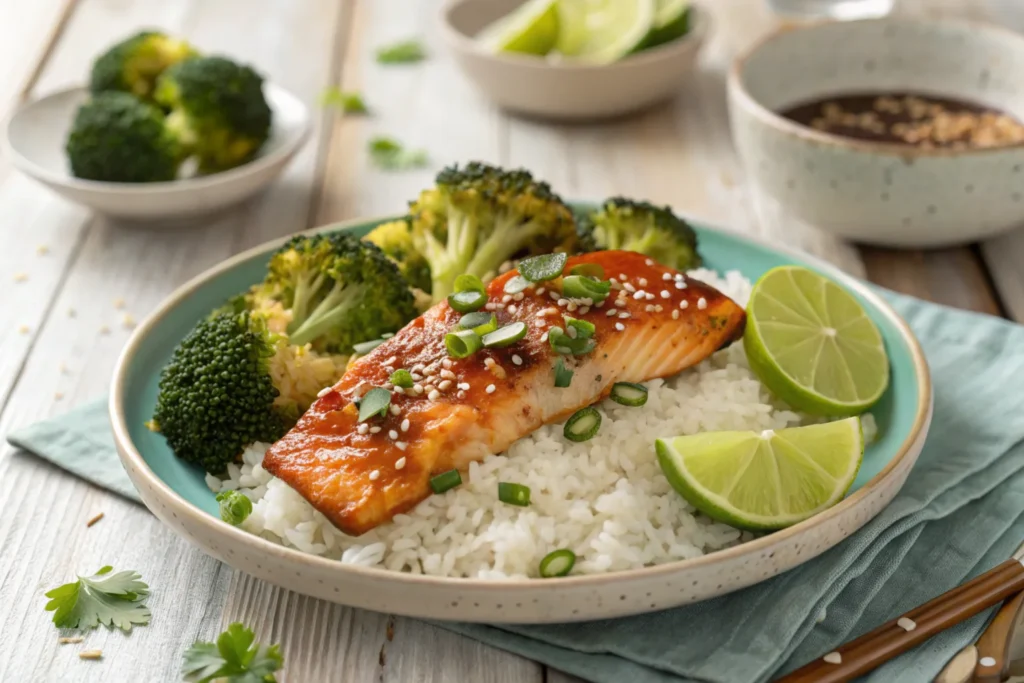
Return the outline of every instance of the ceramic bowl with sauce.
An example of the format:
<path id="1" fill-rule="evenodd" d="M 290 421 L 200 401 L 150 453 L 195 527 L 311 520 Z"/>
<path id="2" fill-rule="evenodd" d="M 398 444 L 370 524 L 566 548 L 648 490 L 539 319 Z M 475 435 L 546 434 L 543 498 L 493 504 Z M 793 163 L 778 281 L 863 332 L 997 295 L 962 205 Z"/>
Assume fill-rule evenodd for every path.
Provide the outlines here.
<path id="1" fill-rule="evenodd" d="M 947 20 L 893 18 L 813 25 L 772 34 L 736 61 L 729 75 L 728 90 L 733 136 L 747 172 L 794 216 L 843 237 L 870 244 L 901 247 L 936 247 L 975 241 L 1024 223 L 1024 79 L 1024 36 L 994 26 Z"/>

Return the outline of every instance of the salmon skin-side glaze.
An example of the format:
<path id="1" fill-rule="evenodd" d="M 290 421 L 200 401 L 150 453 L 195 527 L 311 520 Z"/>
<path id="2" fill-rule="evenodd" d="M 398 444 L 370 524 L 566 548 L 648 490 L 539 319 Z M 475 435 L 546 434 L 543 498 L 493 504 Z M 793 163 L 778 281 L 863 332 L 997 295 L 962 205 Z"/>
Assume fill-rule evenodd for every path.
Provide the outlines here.
<path id="1" fill-rule="evenodd" d="M 558 280 L 536 283 L 517 295 L 505 294 L 504 284 L 518 272 L 507 272 L 487 285 L 488 303 L 483 310 L 495 312 L 500 327 L 522 320 L 529 327 L 525 337 L 505 348 L 485 348 L 463 359 L 450 358 L 443 338 L 463 317 L 445 302 L 439 303 L 348 368 L 342 379 L 311 406 L 293 429 L 267 451 L 262 466 L 298 492 L 345 534 L 360 535 L 407 511 L 432 494 L 430 477 L 454 469 L 465 470 L 469 463 L 501 451 L 546 423 L 564 420 L 579 409 L 606 398 L 615 382 L 641 382 L 680 373 L 742 336 L 746 318 L 742 307 L 715 289 L 634 252 L 604 251 L 569 257 L 564 273 L 581 264 L 598 264 L 612 283 L 611 293 L 600 306 L 563 298 Z M 546 333 L 555 326 L 566 330 L 565 316 L 591 322 L 595 327 L 595 350 L 578 357 L 553 351 Z M 391 388 L 389 377 L 396 369 L 410 370 L 417 385 L 410 389 L 393 388 L 389 412 L 358 423 L 358 400 L 372 387 Z M 558 357 L 574 374 L 569 388 L 556 388 L 553 382 Z"/>

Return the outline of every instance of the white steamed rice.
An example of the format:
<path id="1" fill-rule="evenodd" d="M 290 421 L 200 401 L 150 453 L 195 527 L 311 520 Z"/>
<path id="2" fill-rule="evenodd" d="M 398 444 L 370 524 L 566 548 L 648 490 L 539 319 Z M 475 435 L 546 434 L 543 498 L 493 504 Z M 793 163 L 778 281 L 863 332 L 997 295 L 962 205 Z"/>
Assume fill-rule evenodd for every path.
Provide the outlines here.
<path id="1" fill-rule="evenodd" d="M 287 485 L 270 475 L 260 464 L 269 444 L 253 444 L 244 453 L 242 466 L 230 465 L 227 480 L 206 476 L 211 490 L 239 489 L 255 503 L 242 528 L 280 544 L 347 563 L 432 575 L 493 579 L 536 576 L 541 558 L 557 548 L 570 548 L 578 557 L 573 573 L 596 573 L 627 569 L 692 558 L 749 540 L 753 535 L 713 521 L 695 511 L 670 486 L 657 465 L 652 438 L 719 430 L 776 429 L 814 422 L 774 401 L 748 367 L 742 344 L 735 344 L 672 379 L 648 381 L 649 399 L 643 408 L 629 408 L 607 400 L 598 406 L 604 420 L 599 434 L 588 442 L 572 443 L 562 437 L 562 424 L 545 426 L 514 444 L 505 455 L 493 455 L 471 466 L 465 484 L 444 494 L 431 496 L 409 513 L 358 538 L 346 536 Z M 736 271 L 723 277 L 704 269 L 689 274 L 716 287 L 741 304 L 747 303 L 751 284 Z M 497 499 L 498 481 L 521 483 L 531 488 L 531 504 L 527 509 L 504 504 Z M 865 416 L 866 437 L 875 429 L 870 416 Z"/>

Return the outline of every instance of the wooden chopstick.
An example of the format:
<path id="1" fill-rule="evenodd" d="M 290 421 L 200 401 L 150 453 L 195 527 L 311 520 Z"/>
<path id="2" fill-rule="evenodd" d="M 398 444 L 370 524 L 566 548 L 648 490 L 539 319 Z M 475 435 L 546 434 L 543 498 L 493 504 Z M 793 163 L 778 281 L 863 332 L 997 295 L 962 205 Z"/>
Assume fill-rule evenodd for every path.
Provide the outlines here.
<path id="1" fill-rule="evenodd" d="M 1024 591 L 1024 562 L 1012 558 L 980 576 L 928 602 L 842 646 L 836 650 L 777 680 L 776 683 L 842 683 L 856 678 L 914 647 L 939 632 L 969 618 L 1017 593 Z"/>
<path id="2" fill-rule="evenodd" d="M 976 644 L 978 654 L 973 683 L 999 683 L 1009 677 L 1010 662 L 1008 658 L 1011 646 L 1024 609 L 1024 591 L 1005 603 Z"/>

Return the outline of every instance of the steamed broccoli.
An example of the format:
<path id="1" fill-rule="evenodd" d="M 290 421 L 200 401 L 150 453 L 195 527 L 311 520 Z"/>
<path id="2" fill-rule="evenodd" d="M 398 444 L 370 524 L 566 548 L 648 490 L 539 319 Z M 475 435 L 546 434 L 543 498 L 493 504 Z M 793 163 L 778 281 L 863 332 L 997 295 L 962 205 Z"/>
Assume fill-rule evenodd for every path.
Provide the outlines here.
<path id="1" fill-rule="evenodd" d="M 123 91 L 145 99 L 151 96 L 157 79 L 166 68 L 198 54 L 194 48 L 186 42 L 155 31 L 144 31 L 113 46 L 95 60 L 91 71 L 90 90 L 95 94 L 107 91 Z"/>
<path id="2" fill-rule="evenodd" d="M 577 251 L 579 244 L 572 212 L 546 183 L 537 181 L 525 170 L 510 171 L 472 161 L 464 167 L 453 166 L 438 173 L 435 187 L 422 193 L 411 205 L 413 243 L 429 264 L 432 282 L 431 292 L 434 303 L 442 300 L 452 292 L 454 279 L 460 274 L 469 273 L 486 280 L 497 274 L 502 263 L 520 256 L 558 251 Z"/>
<path id="3" fill-rule="evenodd" d="M 363 238 L 378 246 L 387 256 L 395 262 L 400 272 L 411 286 L 429 293 L 431 286 L 430 268 L 425 258 L 415 247 L 412 238 L 410 217 L 388 222 L 376 227 Z"/>
<path id="4" fill-rule="evenodd" d="M 292 406 L 276 404 L 279 393 L 268 368 L 278 340 L 267 330 L 265 322 L 259 314 L 247 311 L 240 313 L 221 310 L 202 322 L 180 343 L 161 375 L 157 402 L 153 418 L 155 425 L 178 457 L 201 466 L 210 473 L 219 474 L 249 445 L 257 441 L 272 442 L 280 438 L 297 420 L 299 411 Z"/>
<path id="5" fill-rule="evenodd" d="M 259 289 L 262 295 L 279 301 L 292 312 L 287 331 L 291 343 L 297 345 L 311 344 L 315 350 L 336 353 L 350 353 L 354 344 L 380 337 L 383 333 L 395 332 L 417 315 L 413 295 L 397 267 L 376 245 L 345 233 L 295 237 L 271 257 L 268 275 Z"/>
<path id="6" fill-rule="evenodd" d="M 272 114 L 262 89 L 263 78 L 250 67 L 238 64 L 226 58 L 213 56 L 185 60 L 166 70 L 158 80 L 154 98 L 170 111 L 168 125 L 198 159 L 200 171 L 206 173 L 229 169 L 250 160 L 269 137 Z"/>
<path id="7" fill-rule="evenodd" d="M 665 265 L 684 271 L 699 267 L 702 262 L 697 250 L 697 238 L 692 228 L 683 220 L 674 214 L 669 207 L 657 207 L 647 202 L 615 197 L 606 200 L 599 209 L 578 218 L 578 228 L 581 239 L 589 250 L 625 250 L 643 253 Z"/>
<path id="8" fill-rule="evenodd" d="M 103 92 L 79 107 L 65 146 L 73 175 L 83 179 L 114 182 L 149 182 L 173 180 L 176 176 L 184 154 L 176 138 L 165 128 L 165 117 L 159 109 L 123 92 Z"/>

